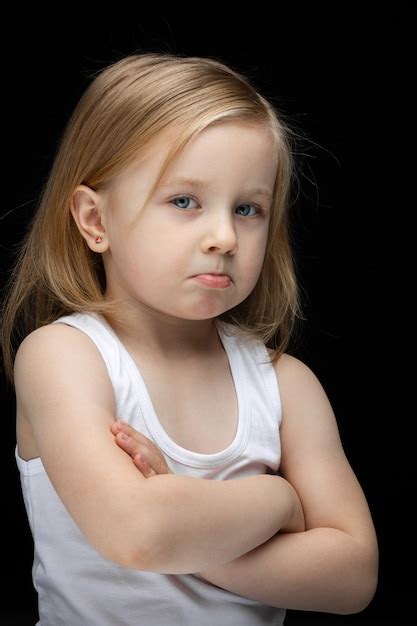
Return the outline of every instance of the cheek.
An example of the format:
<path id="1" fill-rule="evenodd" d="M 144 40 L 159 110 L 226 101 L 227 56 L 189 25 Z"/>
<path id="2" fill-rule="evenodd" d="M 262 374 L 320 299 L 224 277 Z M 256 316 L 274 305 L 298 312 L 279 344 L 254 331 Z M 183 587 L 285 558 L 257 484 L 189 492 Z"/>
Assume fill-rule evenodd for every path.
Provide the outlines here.
<path id="1" fill-rule="evenodd" d="M 167 275 L 168 270 L 174 268 L 176 257 L 175 250 L 179 248 L 174 242 L 170 241 L 169 233 L 163 232 L 162 228 L 153 233 L 148 231 L 146 236 L 132 236 L 126 249 L 127 264 L 129 268 L 129 274 L 134 280 L 143 284 L 155 285 L 155 280 Z"/>
<path id="2" fill-rule="evenodd" d="M 246 272 L 257 278 L 262 268 L 266 251 L 267 237 L 267 233 L 260 233 L 258 237 L 251 238 L 250 240 L 244 248 L 244 254 L 243 254 Z"/>
<path id="3" fill-rule="evenodd" d="M 149 257 L 153 254 L 161 254 L 161 256 L 173 250 L 178 249 L 179 241 L 181 238 L 181 231 L 173 224 L 168 220 L 162 218 L 160 213 L 156 207 L 153 216 L 149 211 L 138 224 L 137 232 L 132 234 L 132 238 L 144 249 Z"/>

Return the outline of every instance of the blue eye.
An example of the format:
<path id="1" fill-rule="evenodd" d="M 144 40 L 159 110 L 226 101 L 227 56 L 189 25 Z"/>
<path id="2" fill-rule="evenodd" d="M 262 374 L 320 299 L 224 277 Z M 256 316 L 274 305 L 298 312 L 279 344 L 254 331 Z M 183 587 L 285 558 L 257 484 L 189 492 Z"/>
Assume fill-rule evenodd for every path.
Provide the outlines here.
<path id="1" fill-rule="evenodd" d="M 263 215 L 266 211 L 260 207 L 256 205 L 248 204 L 243 204 L 238 206 L 238 208 L 243 207 L 252 207 L 256 210 L 256 214 L 253 216 L 249 216 L 252 217 L 258 217 Z M 183 195 L 172 199 L 170 202 L 174 203 L 175 202 L 186 199 L 186 201 L 191 200 L 195 201 L 196 202 L 191 196 Z M 186 210 L 190 208 L 191 207 L 187 207 L 183 206 L 181 207 L 176 207 L 185 211 Z M 248 215 L 249 214 L 245 214 L 242 216 L 247 217 Z M 193 208 L 192 206 L 191 209 Z"/>
<path id="2" fill-rule="evenodd" d="M 263 213 L 263 210 L 261 208 L 254 205 L 248 204 L 242 204 L 244 205 L 239 205 L 241 206 L 237 208 L 244 207 L 254 207 L 252 208 L 256 209 L 258 215 Z M 248 216 L 246 213 L 244 216 Z"/>
<path id="3" fill-rule="evenodd" d="M 186 199 L 193 199 L 189 196 L 180 196 L 175 198 L 170 202 L 175 202 L 179 200 Z M 189 207 L 177 207 L 182 209 L 186 209 Z"/>

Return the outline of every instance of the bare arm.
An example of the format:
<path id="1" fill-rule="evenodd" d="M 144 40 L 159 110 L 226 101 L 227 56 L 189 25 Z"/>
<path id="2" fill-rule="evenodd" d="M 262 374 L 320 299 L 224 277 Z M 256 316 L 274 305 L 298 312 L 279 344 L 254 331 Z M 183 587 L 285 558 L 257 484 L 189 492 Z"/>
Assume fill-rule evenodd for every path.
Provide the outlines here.
<path id="1" fill-rule="evenodd" d="M 375 593 L 378 577 L 378 544 L 368 505 L 359 483 L 343 451 L 334 414 L 324 391 L 314 374 L 301 362 L 287 355 L 277 361 L 276 369 L 282 393 L 284 413 L 281 429 L 282 458 L 280 472 L 293 485 L 300 497 L 306 522 L 306 531 L 292 534 L 279 533 L 261 546 L 230 563 L 201 573 L 210 582 L 233 592 L 273 605 L 299 610 L 319 611 L 344 614 L 358 612 L 367 606 Z"/>
<path id="2" fill-rule="evenodd" d="M 113 389 L 103 360 L 94 343 L 87 335 L 78 329 L 60 324 L 38 328 L 22 342 L 15 359 L 15 379 L 17 403 L 22 414 L 30 424 L 39 454 L 49 478 L 58 496 L 90 544 L 106 558 L 126 567 L 166 573 L 190 573 L 231 561 L 265 542 L 287 523 L 292 498 L 291 488 L 285 479 L 265 474 L 239 480 L 218 481 L 171 475 L 157 476 L 148 481 L 137 470 L 123 450 L 114 445 L 114 439 L 109 430 L 116 418 Z"/>
<path id="3" fill-rule="evenodd" d="M 219 587 L 242 596 L 273 606 L 296 610 L 327 612 L 337 614 L 349 614 L 361 611 L 369 604 L 376 590 L 374 559 L 351 535 L 334 528 L 314 528 L 304 532 L 292 533 L 278 533 L 262 545 L 229 563 L 200 573 L 206 580 Z"/>
<path id="4" fill-rule="evenodd" d="M 268 540 L 281 528 L 289 523 L 292 504 L 292 488 L 286 480 L 279 476 L 259 475 L 239 480 L 218 481 L 167 474 L 160 474 L 147 481 L 151 503 L 149 507 L 155 520 L 154 531 L 149 542 L 149 559 L 146 563 L 138 562 L 138 569 L 172 574 L 191 573 L 213 566 L 229 562 Z"/>

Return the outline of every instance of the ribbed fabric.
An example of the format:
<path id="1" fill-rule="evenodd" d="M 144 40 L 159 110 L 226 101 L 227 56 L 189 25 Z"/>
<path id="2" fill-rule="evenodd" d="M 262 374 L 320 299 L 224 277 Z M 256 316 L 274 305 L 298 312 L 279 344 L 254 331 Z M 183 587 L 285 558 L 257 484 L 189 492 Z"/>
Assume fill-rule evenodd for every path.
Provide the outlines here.
<path id="1" fill-rule="evenodd" d="M 67 511 L 51 483 L 39 457 L 26 461 L 20 458 L 16 444 L 15 457 L 20 474 L 23 497 L 34 542 L 33 583 L 38 594 L 39 626 L 130 626 L 146 624 L 153 626 L 238 626 L 283 625 L 286 609 L 272 607 L 219 588 L 193 574 L 173 575 L 127 569 L 105 559 L 88 543 Z M 174 473 L 215 480 L 239 479 L 253 475 L 278 472 L 281 456 L 279 429 L 282 419 L 281 400 L 276 375 L 265 346 L 259 341 L 236 336 L 233 325 L 215 319 L 219 336 L 227 355 L 238 401 L 238 426 L 234 440 L 226 449 L 214 454 L 203 454 L 188 450 L 175 443 L 164 430 L 156 414 L 144 380 L 134 360 L 105 318 L 98 313 L 75 313 L 58 318 L 53 322 L 71 325 L 85 332 L 95 344 L 105 362 L 115 393 L 117 414 L 154 442 L 164 454 L 167 463 Z"/>

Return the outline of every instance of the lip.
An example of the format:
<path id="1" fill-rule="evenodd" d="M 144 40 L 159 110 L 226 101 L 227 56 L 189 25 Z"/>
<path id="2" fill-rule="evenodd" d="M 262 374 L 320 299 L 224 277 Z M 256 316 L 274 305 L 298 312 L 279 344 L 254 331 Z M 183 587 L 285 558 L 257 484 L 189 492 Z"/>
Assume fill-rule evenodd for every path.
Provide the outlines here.
<path id="1" fill-rule="evenodd" d="M 200 282 L 209 287 L 216 288 L 226 288 L 231 284 L 231 280 L 229 276 L 225 274 L 217 273 L 206 273 L 204 274 L 199 274 L 192 277 L 196 279 Z"/>
<path id="2" fill-rule="evenodd" d="M 230 278 L 230 276 L 222 272 L 203 272 L 203 273 L 195 275 L 194 277 L 196 276 L 205 275 L 222 276 L 226 276 Z"/>

